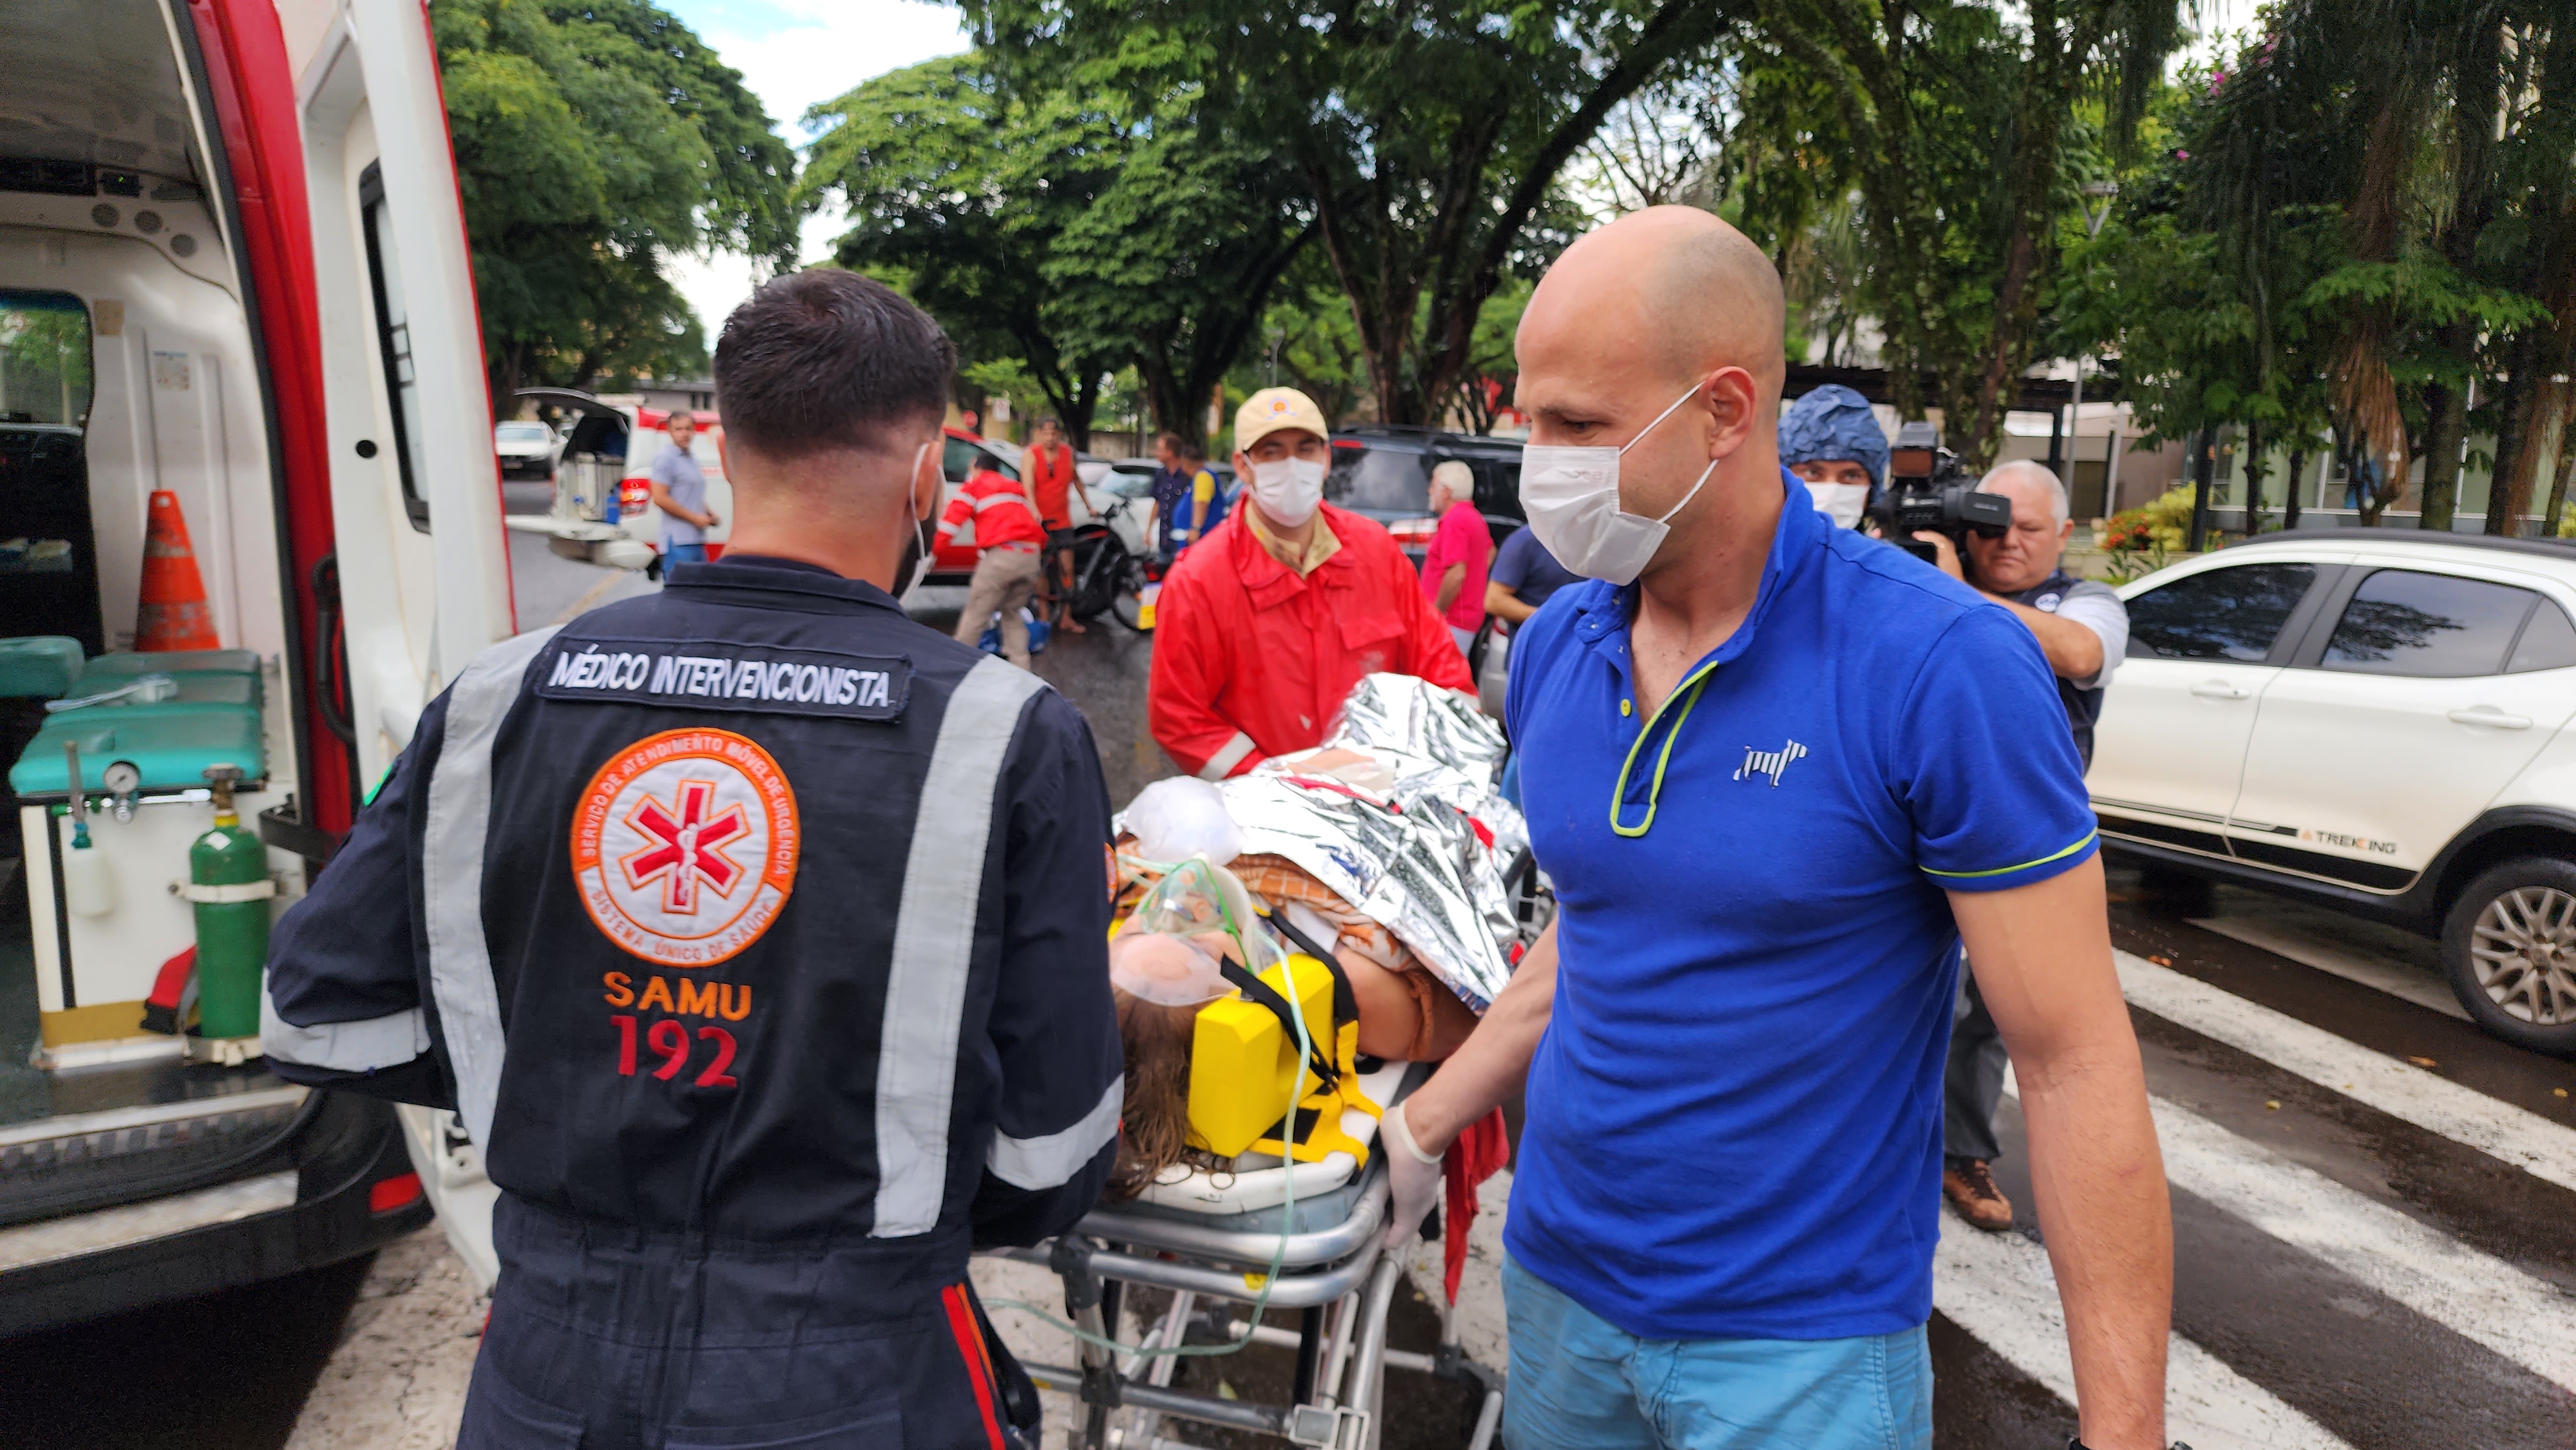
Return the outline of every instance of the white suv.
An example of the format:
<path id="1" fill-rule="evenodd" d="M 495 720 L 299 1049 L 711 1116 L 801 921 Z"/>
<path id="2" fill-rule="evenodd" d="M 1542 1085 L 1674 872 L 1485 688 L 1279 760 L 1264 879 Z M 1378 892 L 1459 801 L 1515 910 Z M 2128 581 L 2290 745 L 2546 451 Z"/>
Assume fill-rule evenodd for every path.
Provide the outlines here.
<path id="1" fill-rule="evenodd" d="M 2107 847 L 2132 859 L 2284 892 L 2439 936 L 2454 991 L 2482 1027 L 2519 1045 L 2576 1058 L 2576 710 L 2576 548 L 2539 541 L 2348 530 L 2273 536 L 2185 562 L 2122 587 L 2132 621 L 2127 654 L 2107 689 L 2088 784 Z"/>

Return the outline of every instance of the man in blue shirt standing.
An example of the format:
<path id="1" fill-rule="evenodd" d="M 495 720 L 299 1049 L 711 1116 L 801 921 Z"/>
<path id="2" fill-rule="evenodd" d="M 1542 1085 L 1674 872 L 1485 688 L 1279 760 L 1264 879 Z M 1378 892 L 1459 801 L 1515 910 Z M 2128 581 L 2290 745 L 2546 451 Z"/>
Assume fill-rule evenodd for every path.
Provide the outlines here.
<path id="1" fill-rule="evenodd" d="M 1524 528 L 1504 539 L 1488 577 L 1485 610 L 1515 628 L 1533 616 L 1559 589 L 1578 583 L 1580 578 L 1565 569 L 1548 553 L 1532 530 Z"/>
<path id="2" fill-rule="evenodd" d="M 1700 211 L 1665 206 L 1630 215 L 1576 243 L 1538 285 L 1518 331 L 1518 406 L 1535 420 L 1521 490 L 1539 539 L 1587 583 L 1559 592 L 1520 633 L 1507 703 L 1533 846 L 1559 891 L 1560 914 L 1460 1053 L 1384 1122 L 1397 1189 L 1393 1234 L 1411 1233 L 1430 1204 L 1440 1150 L 1526 1080 L 1526 1125 L 1505 1233 L 1511 1362 L 1504 1438 L 1518 1450 L 1667 1446 L 1737 1450 L 1921 1450 L 1932 1442 L 1927 1322 L 1940 1221 L 1941 1077 L 1962 942 L 2018 1069 L 2041 1220 L 2065 1305 L 2083 1444 L 2102 1450 L 2161 1448 L 2171 1277 L 2170 1212 L 2136 1044 L 2114 971 L 2093 823 L 2053 682 L 2030 633 L 2002 608 L 1900 551 L 1831 525 L 1777 460 L 1783 302 L 1776 271 L 1740 233 Z"/>
<path id="3" fill-rule="evenodd" d="M 670 444 L 650 464 L 651 498 L 663 514 L 663 564 L 707 562 L 706 531 L 718 526 L 717 516 L 706 505 L 706 480 L 691 451 L 695 425 L 693 415 L 675 409 L 666 422 Z"/>

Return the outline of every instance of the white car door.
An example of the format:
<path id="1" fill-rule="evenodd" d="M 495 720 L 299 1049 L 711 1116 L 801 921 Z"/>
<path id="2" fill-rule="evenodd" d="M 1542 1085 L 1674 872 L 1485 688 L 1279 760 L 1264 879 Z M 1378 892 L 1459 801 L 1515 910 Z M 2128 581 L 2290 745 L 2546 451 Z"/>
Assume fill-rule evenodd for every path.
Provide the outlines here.
<path id="1" fill-rule="evenodd" d="M 2400 891 L 2520 772 L 2576 709 L 2576 628 L 2549 582 L 2522 571 L 2411 561 L 2402 567 L 2363 562 L 2340 583 L 2332 633 L 2309 644 L 2263 695 L 2228 833 L 2237 856 L 2377 891 Z"/>
<path id="2" fill-rule="evenodd" d="M 2223 827 L 2235 799 L 2260 696 L 2279 674 L 2287 627 L 2313 585 L 2340 556 L 2284 557 L 2268 553 L 2247 563 L 2222 563 L 2156 579 L 2124 597 L 2131 619 L 2128 651 L 2107 689 L 2086 784 L 2106 834 L 2223 855 Z"/>
<path id="3" fill-rule="evenodd" d="M 434 52 L 419 0 L 290 0 L 279 7 L 297 80 L 314 248 L 314 277 L 332 465 L 331 492 L 360 776 L 373 783 L 408 743 L 423 707 L 479 651 L 516 630 L 491 415 L 464 222 Z M 447 1236 L 487 1290 L 498 1268 L 489 1233 L 494 1189 L 448 1113 L 407 1106 L 401 1109 L 408 1150 Z"/>

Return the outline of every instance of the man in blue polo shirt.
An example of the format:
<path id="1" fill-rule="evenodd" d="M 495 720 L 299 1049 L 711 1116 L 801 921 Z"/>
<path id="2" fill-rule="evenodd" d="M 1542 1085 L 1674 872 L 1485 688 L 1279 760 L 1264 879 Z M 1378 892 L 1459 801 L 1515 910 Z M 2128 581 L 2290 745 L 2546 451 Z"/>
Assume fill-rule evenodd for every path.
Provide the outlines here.
<path id="1" fill-rule="evenodd" d="M 2172 1249 L 2164 1182 L 2135 1042 L 2114 974 L 2092 820 L 2051 678 L 2029 633 L 2006 611 L 1900 551 L 1831 525 L 1776 459 L 1783 305 L 1776 272 L 1741 234 L 1697 210 L 1659 207 L 1624 218 L 1571 247 L 1536 290 L 1520 326 L 1518 405 L 1535 419 L 1521 486 L 1533 529 L 1585 583 L 1558 593 L 1520 633 L 1507 703 L 1533 845 L 1559 891 L 1560 915 L 1458 1056 L 1387 1120 L 1400 1234 L 1420 1223 L 1441 1148 L 1526 1079 L 1526 1129 L 1505 1232 L 1511 1360 L 1505 1439 L 1517 1449 L 1681 1446 L 1733 1450 L 1919 1450 L 1930 1445 L 1931 1257 L 1940 1232 L 1941 1076 L 1962 941 L 2018 1067 L 2041 1223 L 2062 1287 L 2084 1443 L 2099 1450 L 2160 1447 Z"/>

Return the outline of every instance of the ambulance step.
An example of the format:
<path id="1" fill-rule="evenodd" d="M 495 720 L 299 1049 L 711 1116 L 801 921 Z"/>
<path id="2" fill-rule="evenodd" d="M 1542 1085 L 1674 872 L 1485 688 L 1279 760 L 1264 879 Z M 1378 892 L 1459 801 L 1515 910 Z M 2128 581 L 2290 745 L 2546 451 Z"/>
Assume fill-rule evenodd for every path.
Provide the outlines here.
<path id="1" fill-rule="evenodd" d="M 286 1085 L 259 1090 L 69 1114 L 0 1127 L 0 1224 L 21 1223 L 161 1193 L 223 1172 L 229 1163 L 247 1169 L 283 1143 L 305 1109 L 309 1089 Z"/>

